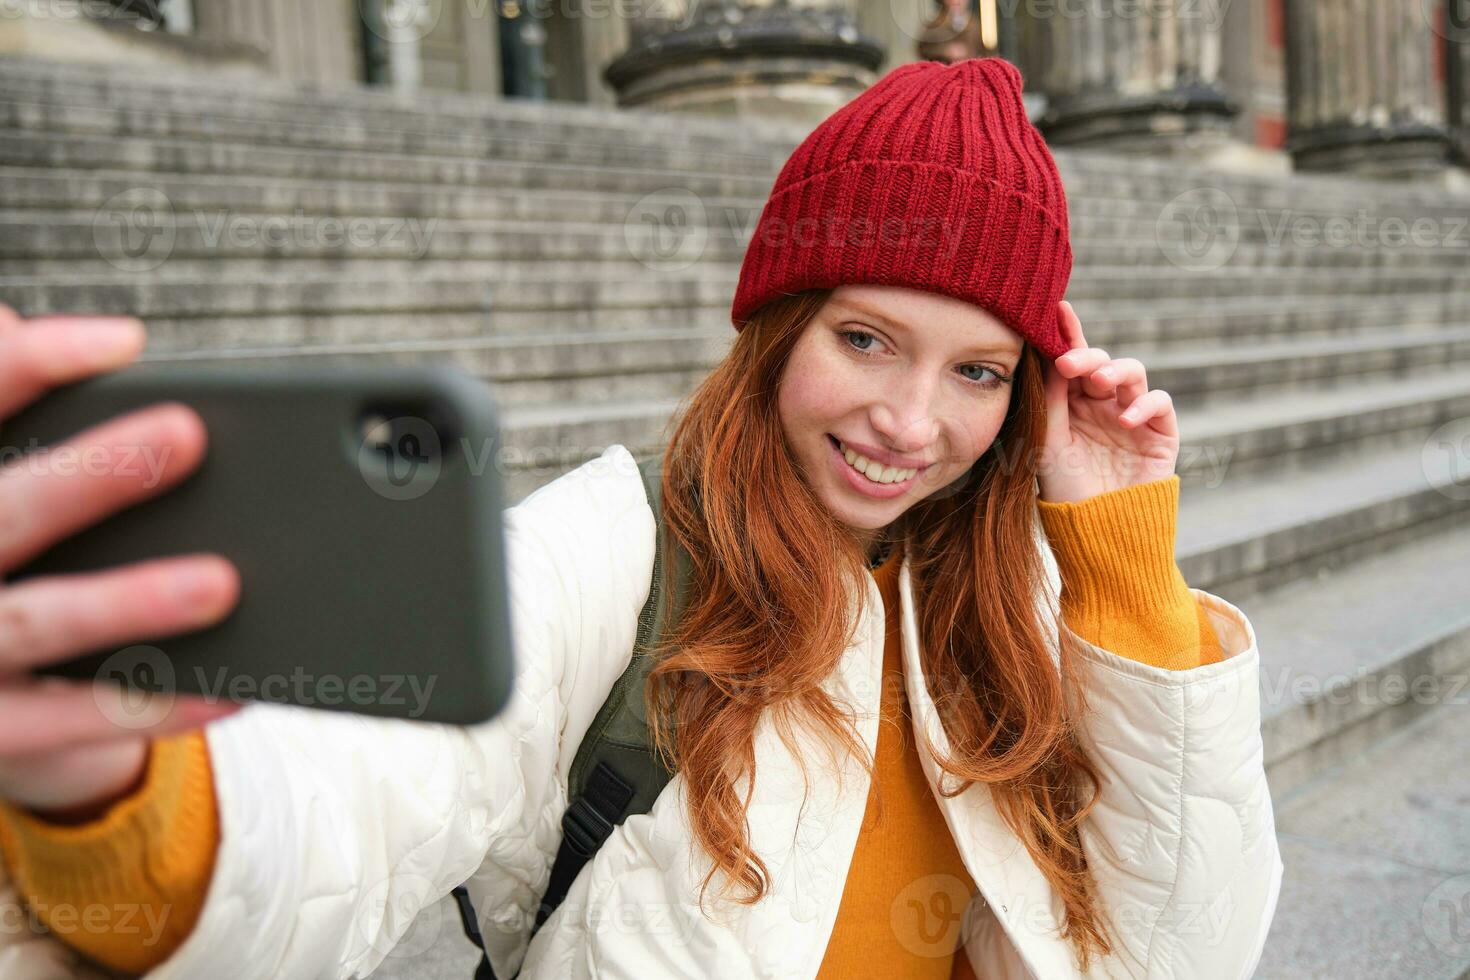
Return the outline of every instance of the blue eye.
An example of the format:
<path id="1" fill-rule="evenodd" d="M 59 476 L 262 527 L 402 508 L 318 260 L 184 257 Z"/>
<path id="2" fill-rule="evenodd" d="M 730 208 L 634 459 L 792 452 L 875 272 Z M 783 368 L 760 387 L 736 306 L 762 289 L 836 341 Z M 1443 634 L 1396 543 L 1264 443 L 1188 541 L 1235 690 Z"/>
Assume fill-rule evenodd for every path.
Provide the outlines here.
<path id="1" fill-rule="evenodd" d="M 971 364 L 960 367 L 961 375 L 970 386 L 983 390 L 989 391 L 1011 382 L 1011 377 L 1001 374 L 994 369 L 982 364 Z M 860 338 L 866 341 L 877 342 L 878 338 L 866 331 L 856 330 L 847 330 L 839 333 L 845 347 L 854 352 L 867 357 L 874 357 L 877 353 L 870 347 L 856 345 L 851 338 Z M 963 372 L 977 369 L 981 372 L 990 374 L 993 380 L 972 377 Z"/>
<path id="2" fill-rule="evenodd" d="M 968 369 L 976 369 L 982 372 L 987 372 L 992 376 L 999 380 L 1008 380 L 992 369 L 984 365 L 973 364 L 971 365 L 965 365 L 960 368 L 962 373 Z M 976 378 L 966 375 L 966 379 L 980 384 L 984 378 Z"/>

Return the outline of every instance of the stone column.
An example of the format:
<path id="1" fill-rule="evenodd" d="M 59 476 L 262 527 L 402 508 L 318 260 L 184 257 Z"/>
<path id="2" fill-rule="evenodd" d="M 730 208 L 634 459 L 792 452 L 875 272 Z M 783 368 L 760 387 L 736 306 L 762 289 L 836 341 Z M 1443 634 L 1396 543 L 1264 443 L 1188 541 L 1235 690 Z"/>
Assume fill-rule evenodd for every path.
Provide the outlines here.
<path id="1" fill-rule="evenodd" d="M 0 1 L 0 56 L 31 56 L 45 59 L 117 64 L 134 64 L 150 69 L 163 65 L 208 71 L 221 75 L 256 77 L 273 71 L 268 54 L 262 46 L 244 39 L 192 33 L 192 22 L 176 12 L 170 15 L 166 29 L 157 29 L 154 19 L 100 3 L 24 3 Z"/>
<path id="2" fill-rule="evenodd" d="M 858 31 L 871 38 L 884 50 L 884 58 L 875 73 L 880 77 L 895 67 L 915 59 L 915 45 L 925 22 L 937 8 L 935 0 L 857 0 L 856 11 Z"/>
<path id="3" fill-rule="evenodd" d="M 1228 141 L 1232 118 L 1240 108 L 1228 94 L 1222 81 L 1221 27 L 1228 5 L 1224 0 L 1029 0 L 1023 4 L 1012 1 L 1002 5 L 1017 18 L 1019 63 L 1028 85 L 1046 95 L 1047 108 L 1037 121 L 1049 143 L 1105 148 L 1114 151 L 1153 151 L 1211 149 Z"/>
<path id="4" fill-rule="evenodd" d="M 1470 166 L 1470 0 L 1448 0 L 1438 29 L 1442 38 L 1447 88 L 1447 110 L 1451 148 L 1451 160 L 1463 167 Z"/>
<path id="5" fill-rule="evenodd" d="M 299 3 L 294 0 L 194 0 L 194 20 L 199 37 L 251 43 L 265 52 L 274 73 L 287 79 L 324 83 L 347 83 L 361 79 L 358 45 L 358 5 L 356 0 L 316 0 L 310 3 Z"/>
<path id="6" fill-rule="evenodd" d="M 885 53 L 879 42 L 858 31 L 856 13 L 848 1 L 830 0 L 799 5 L 782 1 L 746 5 L 734 0 L 668 0 L 629 24 L 629 46 L 603 71 L 621 106 L 645 106 L 710 114 L 780 118 L 815 124 L 874 82 Z"/>
<path id="7" fill-rule="evenodd" d="M 1403 177 L 1442 172 L 1447 158 L 1446 100 L 1442 84 L 1436 80 L 1436 46 L 1443 42 L 1430 22 L 1439 0 L 1287 0 L 1287 42 L 1288 150 L 1297 169 L 1353 173 L 1366 176 Z"/>

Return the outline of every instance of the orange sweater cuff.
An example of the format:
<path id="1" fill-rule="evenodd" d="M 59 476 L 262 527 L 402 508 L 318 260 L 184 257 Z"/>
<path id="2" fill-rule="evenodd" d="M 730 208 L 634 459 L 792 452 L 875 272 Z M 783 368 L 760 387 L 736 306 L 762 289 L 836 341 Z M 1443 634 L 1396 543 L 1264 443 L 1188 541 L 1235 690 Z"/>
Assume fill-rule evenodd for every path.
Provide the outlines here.
<path id="1" fill-rule="evenodd" d="M 85 954 L 113 969 L 140 974 L 167 959 L 192 931 L 204 903 L 219 843 L 219 826 L 207 745 L 201 729 L 152 740 L 145 779 L 137 791 L 113 804 L 95 820 L 71 826 L 54 823 L 0 800 L 0 846 L 19 894 L 54 935 Z"/>
<path id="2" fill-rule="evenodd" d="M 1069 627 L 1085 640 L 1124 657 L 1167 669 L 1180 670 L 1218 661 L 1223 656 L 1207 614 L 1188 587 L 1174 559 L 1180 480 L 1177 475 L 1099 494 L 1079 502 L 1037 502 L 1040 519 L 1055 556 L 1062 583 L 1061 612 Z"/>

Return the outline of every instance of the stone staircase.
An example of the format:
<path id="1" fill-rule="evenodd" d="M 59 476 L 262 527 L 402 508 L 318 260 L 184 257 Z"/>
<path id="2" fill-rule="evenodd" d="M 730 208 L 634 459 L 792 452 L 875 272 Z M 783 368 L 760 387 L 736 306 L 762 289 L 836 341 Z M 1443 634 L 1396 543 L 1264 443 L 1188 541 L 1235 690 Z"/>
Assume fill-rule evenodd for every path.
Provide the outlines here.
<path id="1" fill-rule="evenodd" d="M 1093 345 L 1145 360 L 1152 383 L 1175 396 L 1184 437 L 1178 559 L 1188 582 L 1240 604 L 1259 631 L 1266 750 L 1288 872 L 1259 977 L 1460 977 L 1470 971 L 1470 785 L 1447 741 L 1467 735 L 1470 664 L 1470 200 L 1441 189 L 1309 176 L 1249 176 L 1142 159 L 1057 151 L 1069 194 L 1076 265 L 1069 293 Z M 0 59 L 0 299 L 23 312 L 130 312 L 149 323 L 149 359 L 225 363 L 450 361 L 492 382 L 503 410 L 506 490 L 512 501 L 617 441 L 646 456 L 662 444 L 671 410 L 734 338 L 727 315 L 744 247 L 778 168 L 804 132 L 785 124 L 753 124 L 566 105 L 490 104 L 463 97 L 233 82 L 198 76 Z"/>

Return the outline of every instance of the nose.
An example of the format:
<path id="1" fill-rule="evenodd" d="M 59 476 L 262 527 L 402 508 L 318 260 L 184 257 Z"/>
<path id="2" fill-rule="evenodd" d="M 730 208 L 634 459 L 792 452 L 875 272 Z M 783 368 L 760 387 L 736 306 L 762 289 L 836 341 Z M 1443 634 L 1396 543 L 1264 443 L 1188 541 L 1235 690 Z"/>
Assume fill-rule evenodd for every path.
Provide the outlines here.
<path id="1" fill-rule="evenodd" d="M 882 436 L 887 447 L 900 454 L 919 454 L 934 444 L 939 435 L 940 427 L 933 405 L 935 383 L 931 380 L 910 378 L 901 379 L 874 404 L 870 413 L 870 421 L 875 431 Z"/>

